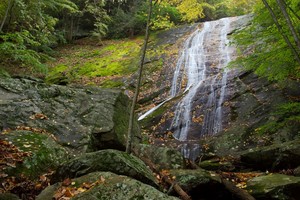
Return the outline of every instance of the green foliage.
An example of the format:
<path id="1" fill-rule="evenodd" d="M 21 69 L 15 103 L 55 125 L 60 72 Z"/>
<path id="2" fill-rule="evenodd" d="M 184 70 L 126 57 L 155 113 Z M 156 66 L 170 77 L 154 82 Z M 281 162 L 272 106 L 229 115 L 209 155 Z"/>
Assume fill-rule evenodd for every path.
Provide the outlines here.
<path id="1" fill-rule="evenodd" d="M 154 30 L 161 30 L 168 29 L 175 26 L 176 24 L 180 23 L 181 19 L 180 13 L 179 12 L 176 7 L 174 7 L 167 3 L 163 2 L 159 4 L 156 4 L 153 8 L 153 12 L 151 22 L 152 24 L 151 29 Z"/>
<path id="2" fill-rule="evenodd" d="M 96 0 L 98 1 L 92 0 L 87 0 L 85 3 L 85 7 L 84 12 L 86 12 L 92 14 L 95 20 L 94 24 L 95 28 L 93 32 L 92 31 L 92 35 L 96 37 L 100 40 L 105 36 L 108 30 L 108 28 L 107 24 L 110 20 L 110 18 L 107 13 L 105 9 L 103 8 L 105 5 L 105 1 L 103 0 Z"/>
<path id="3" fill-rule="evenodd" d="M 257 134 L 273 134 L 277 132 L 280 129 L 285 127 L 300 126 L 300 102 L 291 102 L 289 103 L 283 104 L 279 106 L 278 106 L 277 110 L 272 114 L 274 115 L 269 122 L 260 127 L 255 130 Z"/>
<path id="4" fill-rule="evenodd" d="M 287 44 L 282 36 L 282 34 L 275 25 L 267 9 L 266 9 L 261 2 L 256 8 L 254 18 L 251 24 L 242 30 L 239 31 L 234 37 L 235 42 L 241 47 L 239 59 L 232 63 L 232 66 L 240 66 L 255 71 L 258 75 L 266 77 L 270 80 L 283 81 L 287 78 L 292 78 L 296 79 L 300 78 L 300 73 L 299 66 L 292 51 Z M 286 23 L 274 2 L 271 6 L 274 10 L 285 34 L 288 38 L 292 40 L 292 36 L 289 31 Z M 296 27 L 300 29 L 300 20 L 291 14 Z M 292 1 L 286 2 L 291 4 Z M 292 7 L 292 4 L 288 5 Z"/>
<path id="5" fill-rule="evenodd" d="M 62 11 L 69 12 L 74 12 L 78 9 L 75 4 L 68 0 L 13 0 L 11 1 L 6 1 L 0 4 L 0 13 L 2 20 L 3 28 L 0 34 L 0 56 L 1 60 L 0 63 L 2 67 L 15 65 L 28 68 L 30 70 L 46 73 L 47 67 L 41 63 L 50 58 L 47 54 L 52 53 L 51 46 L 55 45 L 57 40 L 57 35 L 55 30 L 55 26 L 58 20 L 57 18 L 53 17 L 53 13 Z"/>

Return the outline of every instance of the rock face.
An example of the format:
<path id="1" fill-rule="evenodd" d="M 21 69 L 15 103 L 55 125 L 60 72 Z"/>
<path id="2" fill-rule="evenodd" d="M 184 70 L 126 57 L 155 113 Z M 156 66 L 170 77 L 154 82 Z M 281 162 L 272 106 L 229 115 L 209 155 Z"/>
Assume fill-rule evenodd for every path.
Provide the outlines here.
<path id="1" fill-rule="evenodd" d="M 93 150 L 110 148 L 124 150 L 125 148 L 126 133 L 129 116 L 129 100 L 122 92 L 115 90 L 107 90 L 94 87 L 73 88 L 55 85 L 47 85 L 38 81 L 23 78 L 19 79 L 1 78 L 0 83 L 0 129 L 5 129 L 9 128 L 14 129 L 18 126 L 42 129 L 54 135 L 59 143 L 68 147 L 79 150 L 80 153 L 88 148 Z M 140 138 L 138 124 L 134 123 L 134 140 L 138 141 Z"/>
<path id="2" fill-rule="evenodd" d="M 246 189 L 257 199 L 267 199 L 274 200 L 272 199 L 289 200 L 294 200 L 299 199 L 300 195 L 300 178 L 298 177 L 289 176 L 280 174 L 274 174 L 270 175 L 257 177 L 252 179 L 247 182 L 247 187 Z"/>
<path id="3" fill-rule="evenodd" d="M 79 157 L 69 161 L 64 164 L 59 168 L 54 176 L 53 182 L 61 181 L 65 178 L 72 178 L 79 177 L 86 174 L 93 172 L 100 171 L 108 171 L 122 175 L 125 175 L 134 178 L 143 182 L 151 185 L 156 186 L 157 182 L 148 167 L 140 160 L 134 156 L 127 154 L 127 153 L 115 150 L 102 150 L 97 152 L 87 153 Z"/>
<path id="4" fill-rule="evenodd" d="M 87 184 L 91 184 L 98 181 L 98 184 L 92 188 L 76 196 L 71 199 L 82 199 L 86 200 L 109 199 L 119 200 L 128 199 L 155 200 L 159 199 L 170 200 L 175 200 L 179 198 L 169 196 L 159 191 L 151 186 L 145 184 L 138 181 L 125 176 L 116 175 L 116 174 L 108 172 L 94 172 L 78 178 L 72 180 L 79 188 L 83 183 Z M 61 187 L 62 183 L 58 183 L 47 188 L 37 197 L 37 200 L 52 200 L 53 197 L 57 190 Z"/>
<path id="5" fill-rule="evenodd" d="M 185 167 L 185 161 L 182 154 L 178 151 L 175 149 L 170 148 L 166 147 L 160 147 L 149 145 L 148 145 L 141 144 L 136 146 L 138 157 L 145 157 L 149 159 L 160 169 L 184 169 Z"/>
<path id="6" fill-rule="evenodd" d="M 295 168 L 300 165 L 300 140 L 296 140 L 296 141 L 287 142 L 280 144 L 275 144 L 270 146 L 254 148 L 249 150 L 241 155 L 241 161 L 245 163 L 250 167 L 255 168 L 253 169 L 268 170 L 280 169 L 289 168 L 287 169 Z"/>

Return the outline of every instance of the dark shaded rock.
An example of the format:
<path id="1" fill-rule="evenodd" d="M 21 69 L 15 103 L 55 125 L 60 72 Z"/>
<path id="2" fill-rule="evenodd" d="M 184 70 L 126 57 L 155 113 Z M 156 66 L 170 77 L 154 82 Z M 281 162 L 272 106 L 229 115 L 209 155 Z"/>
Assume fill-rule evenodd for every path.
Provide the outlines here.
<path id="1" fill-rule="evenodd" d="M 81 87 L 73 88 L 55 85 L 49 85 L 32 80 L 20 78 L 21 79 L 15 79 L 4 78 L 0 80 L 0 129 L 12 128 L 13 129 L 19 126 L 26 126 L 43 129 L 54 135 L 59 143 L 68 147 L 79 150 L 77 152 L 84 152 L 88 145 L 91 150 L 111 148 L 124 150 L 127 130 L 127 126 L 129 119 L 129 109 L 130 109 L 128 97 L 124 95 L 121 91 L 104 89 L 93 87 Z M 139 142 L 140 138 L 138 125 L 134 122 L 134 140 Z"/>
<path id="2" fill-rule="evenodd" d="M 275 144 L 270 146 L 262 147 L 258 147 L 253 149 L 249 149 L 246 153 L 241 154 L 241 161 L 245 163 L 247 165 L 255 169 L 259 169 L 263 170 L 268 169 L 289 169 L 294 168 L 300 165 L 300 140 L 296 140 L 296 141 L 287 142 L 280 144 Z"/>
<path id="3" fill-rule="evenodd" d="M 19 163 L 15 166 L 7 166 L 4 170 L 9 176 L 13 176 L 17 177 L 21 174 L 28 176 L 32 178 L 36 178 L 52 169 L 53 171 L 57 167 L 64 161 L 70 157 L 69 152 L 65 149 L 56 143 L 53 138 L 45 134 L 41 133 L 37 133 L 30 131 L 14 131 L 4 134 L 0 134 L 0 139 L 6 140 L 16 146 L 20 151 L 25 152 L 29 152 L 30 156 L 28 157 L 23 157 L 24 161 Z"/>
<path id="4" fill-rule="evenodd" d="M 0 192 L 0 200 L 19 200 L 21 199 L 17 196 L 13 194 L 9 193 L 3 193 L 1 194 Z"/>
<path id="5" fill-rule="evenodd" d="M 161 147 L 150 145 L 146 145 L 143 144 L 135 146 L 138 154 L 138 157 L 144 157 L 149 159 L 160 169 L 181 169 L 185 168 L 185 161 L 182 154 L 177 150 L 166 147 Z"/>
<path id="6" fill-rule="evenodd" d="M 247 182 L 247 188 L 246 188 L 250 193 L 252 195 L 257 199 L 268 200 L 276 199 L 285 200 L 295 200 L 299 199 L 300 195 L 300 178 L 298 177 L 289 176 L 280 174 L 271 174 L 269 175 L 256 177 L 252 179 Z"/>
<path id="7" fill-rule="evenodd" d="M 221 182 L 221 181 L 220 177 L 216 174 L 211 172 L 209 172 L 203 169 L 199 169 L 195 170 L 170 170 L 170 172 L 171 176 L 175 176 L 176 177 L 176 181 L 182 188 L 185 191 L 193 198 L 191 199 L 201 199 L 205 200 L 214 199 L 231 199 L 231 195 L 225 188 Z"/>
<path id="8" fill-rule="evenodd" d="M 62 165 L 56 172 L 52 181 L 55 182 L 61 181 L 65 178 L 72 178 L 79 177 L 92 172 L 101 171 L 109 171 L 117 174 L 124 175 L 134 178 L 148 184 L 155 186 L 157 182 L 152 173 L 149 169 L 141 160 L 134 156 L 117 150 L 110 150 L 103 150 L 95 152 L 83 154 L 83 155 L 67 162 Z"/>
<path id="9" fill-rule="evenodd" d="M 117 175 L 113 173 L 107 172 L 94 172 L 78 178 L 72 180 L 72 182 L 75 182 L 75 185 L 79 186 L 84 183 L 90 184 L 100 180 L 103 180 L 101 182 L 91 189 L 84 192 L 72 198 L 72 199 L 97 200 L 108 199 L 106 200 L 112 199 L 116 200 L 133 199 L 157 200 L 158 199 L 174 200 L 179 198 L 169 196 L 159 191 L 151 186 L 145 184 L 131 178 L 124 176 Z M 37 198 L 37 200 L 52 200 L 52 198 L 55 193 L 61 185 L 61 183 L 57 183 L 46 188 Z"/>

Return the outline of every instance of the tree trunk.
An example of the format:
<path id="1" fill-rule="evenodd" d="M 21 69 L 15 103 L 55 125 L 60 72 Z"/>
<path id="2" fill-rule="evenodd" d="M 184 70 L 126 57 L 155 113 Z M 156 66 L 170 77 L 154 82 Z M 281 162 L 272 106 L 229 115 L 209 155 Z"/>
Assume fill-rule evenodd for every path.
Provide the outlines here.
<path id="1" fill-rule="evenodd" d="M 9 0 L 8 3 L 6 10 L 5 15 L 2 22 L 1 21 L 0 31 L 1 33 L 4 26 L 6 19 L 8 15 L 8 13 L 10 9 L 12 0 Z"/>
<path id="2" fill-rule="evenodd" d="M 296 44 L 298 48 L 299 51 L 300 49 L 300 40 L 295 29 L 289 16 L 286 10 L 286 8 L 283 2 L 281 1 L 283 0 L 276 0 L 278 5 L 279 5 L 281 11 L 284 16 L 285 19 L 292 34 Z"/>
<path id="3" fill-rule="evenodd" d="M 149 37 L 149 29 L 152 12 L 152 0 L 149 0 L 149 6 L 147 22 L 143 48 L 142 49 L 142 53 L 139 64 L 138 79 L 136 85 L 135 92 L 130 112 L 130 116 L 128 128 L 127 138 L 126 151 L 127 153 L 131 153 L 132 143 L 132 138 L 133 124 L 134 118 L 135 108 L 139 93 L 141 80 L 142 76 L 143 69 L 145 56 L 147 48 L 147 45 Z"/>
<path id="4" fill-rule="evenodd" d="M 265 6 L 268 10 L 271 15 L 274 22 L 277 28 L 287 44 L 292 51 L 297 61 L 300 63 L 300 57 L 298 53 L 288 38 L 283 31 L 280 25 L 274 12 L 266 0 L 262 0 L 262 2 L 263 2 Z"/>

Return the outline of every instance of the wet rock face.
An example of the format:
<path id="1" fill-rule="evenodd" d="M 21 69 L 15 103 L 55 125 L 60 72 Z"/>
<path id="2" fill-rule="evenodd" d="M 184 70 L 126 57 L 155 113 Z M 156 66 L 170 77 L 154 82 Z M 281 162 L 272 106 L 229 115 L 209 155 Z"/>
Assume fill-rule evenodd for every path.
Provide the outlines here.
<path id="1" fill-rule="evenodd" d="M 89 147 L 91 150 L 111 148 L 123 150 L 125 147 L 126 133 L 129 116 L 129 102 L 127 97 L 119 91 L 113 90 L 108 90 L 92 87 L 71 88 L 62 86 L 54 85 L 50 86 L 40 82 L 27 79 L 10 79 L 2 78 L 0 81 L 0 129 L 5 129 L 9 128 L 14 129 L 19 126 L 20 130 L 27 127 L 42 129 L 54 135 L 59 143 L 68 147 L 79 150 L 80 152 L 84 151 Z M 135 122 L 134 129 L 135 141 L 139 140 L 139 128 Z"/>

